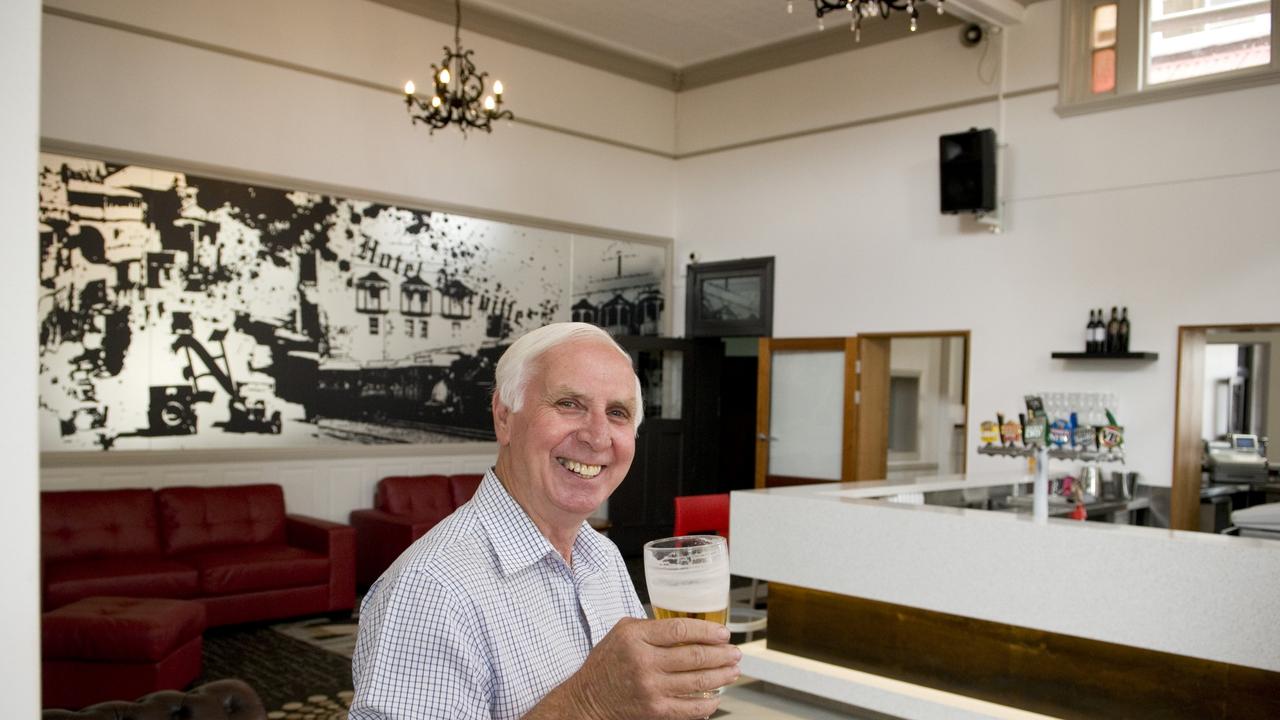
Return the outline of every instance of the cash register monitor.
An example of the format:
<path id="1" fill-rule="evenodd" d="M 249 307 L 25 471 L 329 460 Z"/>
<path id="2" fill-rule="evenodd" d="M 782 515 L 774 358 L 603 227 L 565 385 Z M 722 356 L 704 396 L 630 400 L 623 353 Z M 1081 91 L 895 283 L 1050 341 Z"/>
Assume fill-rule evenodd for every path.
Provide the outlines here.
<path id="1" fill-rule="evenodd" d="M 1255 450 L 1258 448 L 1256 435 L 1240 434 L 1233 434 L 1228 437 L 1232 448 L 1240 450 Z"/>

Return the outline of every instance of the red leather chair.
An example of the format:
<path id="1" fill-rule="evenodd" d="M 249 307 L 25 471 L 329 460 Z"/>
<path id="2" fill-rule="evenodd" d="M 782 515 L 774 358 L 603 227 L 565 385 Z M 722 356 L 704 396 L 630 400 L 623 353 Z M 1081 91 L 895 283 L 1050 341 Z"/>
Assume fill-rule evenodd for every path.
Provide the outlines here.
<path id="1" fill-rule="evenodd" d="M 730 497 L 728 493 L 681 496 L 675 497 L 675 509 L 674 534 L 678 536 L 696 534 L 713 534 L 725 537 L 727 542 L 729 538 Z"/>
<path id="2" fill-rule="evenodd" d="M 350 524 L 356 529 L 357 541 L 356 564 L 357 584 L 364 588 L 374 582 L 389 565 L 411 544 L 473 496 L 483 478 L 481 474 L 391 476 L 380 480 L 375 491 L 374 508 L 351 511 Z"/>
<path id="3" fill-rule="evenodd" d="M 674 534 L 678 536 L 694 534 L 712 534 L 723 536 L 729 544 L 730 530 L 730 495 L 726 493 L 680 496 L 675 497 L 675 509 Z M 765 629 L 767 625 L 767 618 L 764 612 L 756 609 L 759 581 L 753 577 L 750 588 L 749 604 L 745 607 L 731 605 L 728 626 L 731 631 L 745 633 L 748 641 L 752 640 L 754 633 Z"/>

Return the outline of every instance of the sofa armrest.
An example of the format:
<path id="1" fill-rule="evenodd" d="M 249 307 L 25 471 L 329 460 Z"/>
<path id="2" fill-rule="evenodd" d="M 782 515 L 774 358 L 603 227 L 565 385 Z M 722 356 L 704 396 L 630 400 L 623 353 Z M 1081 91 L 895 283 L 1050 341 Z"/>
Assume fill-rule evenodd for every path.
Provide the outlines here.
<path id="1" fill-rule="evenodd" d="M 349 520 L 357 533 L 357 582 L 362 587 L 367 587 L 411 544 L 434 526 L 437 522 L 417 520 L 375 509 L 362 509 L 350 512 Z"/>
<path id="2" fill-rule="evenodd" d="M 286 539 L 289 545 L 325 555 L 330 560 L 330 578 L 329 611 L 353 610 L 355 602 L 355 550 L 356 530 L 350 526 L 306 516 L 290 514 L 286 516 Z"/>

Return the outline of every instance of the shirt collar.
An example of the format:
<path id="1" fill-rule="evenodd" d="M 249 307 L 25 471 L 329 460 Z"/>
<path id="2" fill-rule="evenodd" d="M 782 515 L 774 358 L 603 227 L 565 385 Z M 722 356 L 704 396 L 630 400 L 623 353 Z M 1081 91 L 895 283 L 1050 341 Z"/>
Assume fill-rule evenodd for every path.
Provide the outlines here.
<path id="1" fill-rule="evenodd" d="M 475 495 L 480 517 L 487 530 L 502 574 L 508 576 L 534 565 L 549 556 L 559 559 L 559 553 L 533 522 L 524 510 L 508 492 L 491 467 L 487 471 Z M 607 548 L 603 544 L 609 542 L 601 537 L 584 521 L 580 527 L 574 543 L 573 554 L 575 566 L 584 563 L 596 569 L 606 567 Z"/>

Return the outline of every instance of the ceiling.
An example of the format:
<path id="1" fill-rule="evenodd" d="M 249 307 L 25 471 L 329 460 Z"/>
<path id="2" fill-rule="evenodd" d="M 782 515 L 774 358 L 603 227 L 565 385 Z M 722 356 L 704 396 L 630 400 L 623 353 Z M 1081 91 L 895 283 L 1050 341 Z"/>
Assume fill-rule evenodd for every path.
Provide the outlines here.
<path id="1" fill-rule="evenodd" d="M 811 0 L 794 0 L 794 13 L 787 13 L 787 0 L 464 0 L 462 7 L 463 28 L 673 90 L 687 89 L 908 36 L 907 14 L 895 11 L 887 20 L 874 17 L 864 22 L 860 42 L 855 44 L 847 13 L 839 11 L 827 15 L 822 33 Z M 454 0 L 372 0 L 452 25 L 455 13 Z M 940 16 L 921 0 L 920 33 L 959 25 L 960 21 L 951 14 Z"/>

